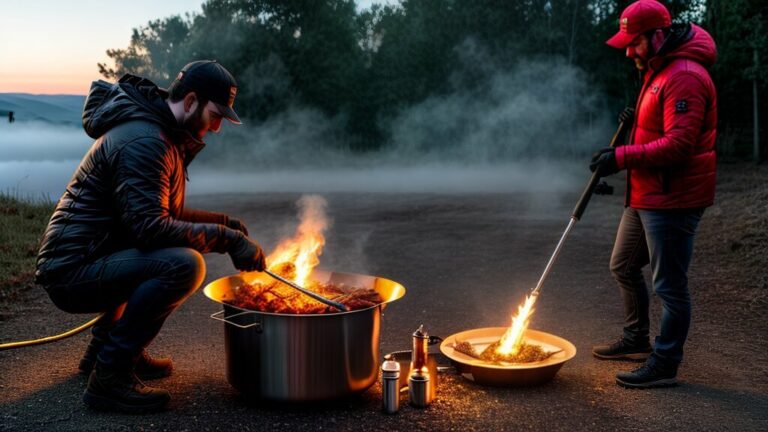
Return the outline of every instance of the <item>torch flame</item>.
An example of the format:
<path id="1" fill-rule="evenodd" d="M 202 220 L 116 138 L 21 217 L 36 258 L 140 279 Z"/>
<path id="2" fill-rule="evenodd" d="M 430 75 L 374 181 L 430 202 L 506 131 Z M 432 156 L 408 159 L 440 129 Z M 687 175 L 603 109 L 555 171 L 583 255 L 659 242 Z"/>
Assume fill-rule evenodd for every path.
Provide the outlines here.
<path id="1" fill-rule="evenodd" d="M 534 311 L 533 307 L 538 295 L 534 293 L 528 296 L 523 304 L 519 306 L 517 315 L 512 317 L 512 323 L 500 340 L 500 344 L 496 352 L 503 355 L 516 355 L 519 351 L 523 343 L 523 336 L 529 324 L 530 317 Z"/>
<path id="2" fill-rule="evenodd" d="M 316 195 L 308 195 L 302 197 L 298 202 L 300 209 L 300 223 L 293 237 L 282 239 L 276 247 L 268 256 L 269 270 L 278 273 L 280 266 L 291 262 L 295 267 L 295 274 L 283 276 L 301 286 L 309 286 L 309 277 L 315 267 L 319 264 L 319 260 L 325 241 L 324 232 L 328 227 L 329 223 L 325 213 L 326 199 Z"/>

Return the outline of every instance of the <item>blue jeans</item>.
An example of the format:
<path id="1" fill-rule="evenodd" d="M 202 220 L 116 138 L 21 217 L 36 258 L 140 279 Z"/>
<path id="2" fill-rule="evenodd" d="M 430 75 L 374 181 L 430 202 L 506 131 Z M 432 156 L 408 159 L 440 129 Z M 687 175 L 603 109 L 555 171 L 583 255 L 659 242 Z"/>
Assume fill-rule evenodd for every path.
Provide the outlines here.
<path id="1" fill-rule="evenodd" d="M 663 306 L 659 337 L 655 338 L 653 352 L 648 362 L 675 372 L 682 359 L 684 343 L 690 326 L 691 312 L 687 273 L 692 257 L 695 232 L 704 209 L 643 210 L 626 208 L 620 222 L 610 264 L 611 271 L 620 288 L 624 305 L 625 323 L 623 338 L 630 344 L 641 345 L 649 340 L 649 295 L 641 269 L 650 263 L 651 267 L 653 287 Z"/>
<path id="2" fill-rule="evenodd" d="M 119 251 L 78 268 L 58 282 L 45 287 L 55 305 L 65 311 L 73 313 L 106 313 L 93 328 L 94 339 L 104 344 L 98 356 L 98 362 L 115 369 L 129 369 L 141 353 L 151 342 L 158 333 L 168 315 L 201 285 L 205 275 L 205 265 L 202 255 L 193 249 L 177 247 L 150 251 L 131 249 Z"/>

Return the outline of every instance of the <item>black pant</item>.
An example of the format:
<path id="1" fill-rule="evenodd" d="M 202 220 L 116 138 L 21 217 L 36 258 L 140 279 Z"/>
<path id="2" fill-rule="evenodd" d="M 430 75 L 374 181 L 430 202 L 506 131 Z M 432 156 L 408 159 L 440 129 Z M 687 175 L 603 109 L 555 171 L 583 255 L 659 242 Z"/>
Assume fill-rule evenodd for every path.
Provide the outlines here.
<path id="1" fill-rule="evenodd" d="M 106 256 L 75 270 L 61 282 L 47 286 L 46 289 L 55 305 L 65 311 L 73 313 L 106 313 L 93 330 L 94 336 L 103 340 L 104 345 L 98 356 L 98 362 L 113 368 L 130 368 L 145 347 L 149 345 L 160 330 L 167 316 L 201 285 L 205 275 L 205 265 L 202 255 L 193 249 L 177 247 L 150 251 L 141 251 L 137 249 L 129 249 Z"/>

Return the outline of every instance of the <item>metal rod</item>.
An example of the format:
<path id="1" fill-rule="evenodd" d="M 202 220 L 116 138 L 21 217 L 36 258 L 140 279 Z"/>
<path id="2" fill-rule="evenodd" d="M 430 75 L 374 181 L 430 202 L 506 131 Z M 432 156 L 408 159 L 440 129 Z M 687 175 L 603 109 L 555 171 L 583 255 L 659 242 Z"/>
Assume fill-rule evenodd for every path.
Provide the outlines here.
<path id="1" fill-rule="evenodd" d="M 290 286 L 306 295 L 311 297 L 316 300 L 327 305 L 335 308 L 341 311 L 348 311 L 347 307 L 341 303 L 328 299 L 314 292 L 304 288 L 272 272 L 268 270 L 264 270 L 264 272 L 273 278 L 285 284 Z"/>
<path id="2" fill-rule="evenodd" d="M 558 256 L 566 239 L 575 223 L 581 218 L 600 178 L 599 171 L 596 170 L 592 175 L 589 182 L 572 213 L 568 226 L 562 235 L 545 269 L 536 286 L 531 293 L 532 296 L 538 296 L 545 280 L 548 276 L 554 263 Z M 629 111 L 625 110 L 626 118 L 620 122 L 618 127 L 610 142 L 610 147 L 615 148 L 618 144 L 619 139 L 631 124 L 631 119 L 634 113 L 634 110 Z"/>
<path id="3" fill-rule="evenodd" d="M 551 269 L 559 254 L 565 241 L 571 230 L 574 225 L 578 220 L 576 217 L 572 216 L 567 227 L 561 237 L 544 271 L 531 295 L 538 295 L 544 282 L 550 273 Z"/>

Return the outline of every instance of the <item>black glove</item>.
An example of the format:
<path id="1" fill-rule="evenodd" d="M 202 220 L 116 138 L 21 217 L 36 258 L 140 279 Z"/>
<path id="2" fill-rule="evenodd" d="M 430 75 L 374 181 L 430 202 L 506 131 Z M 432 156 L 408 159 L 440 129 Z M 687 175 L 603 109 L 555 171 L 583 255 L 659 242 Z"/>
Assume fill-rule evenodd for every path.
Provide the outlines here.
<path id="1" fill-rule="evenodd" d="M 229 228 L 242 232 L 245 236 L 249 235 L 248 231 L 244 223 L 240 220 L 236 218 L 230 217 L 229 217 L 225 225 Z"/>
<path id="2" fill-rule="evenodd" d="M 597 171 L 600 177 L 608 176 L 619 172 L 615 154 L 615 148 L 604 148 L 593 154 L 590 165 L 590 169 L 593 173 Z"/>
<path id="3" fill-rule="evenodd" d="M 264 254 L 261 248 L 258 244 L 247 237 L 243 236 L 242 238 L 233 249 L 229 251 L 231 259 L 235 268 L 242 271 L 263 271 L 266 267 Z"/>
<path id="4" fill-rule="evenodd" d="M 630 107 L 626 107 L 619 115 L 618 119 L 620 123 L 630 121 L 633 119 L 634 115 L 634 108 Z"/>

